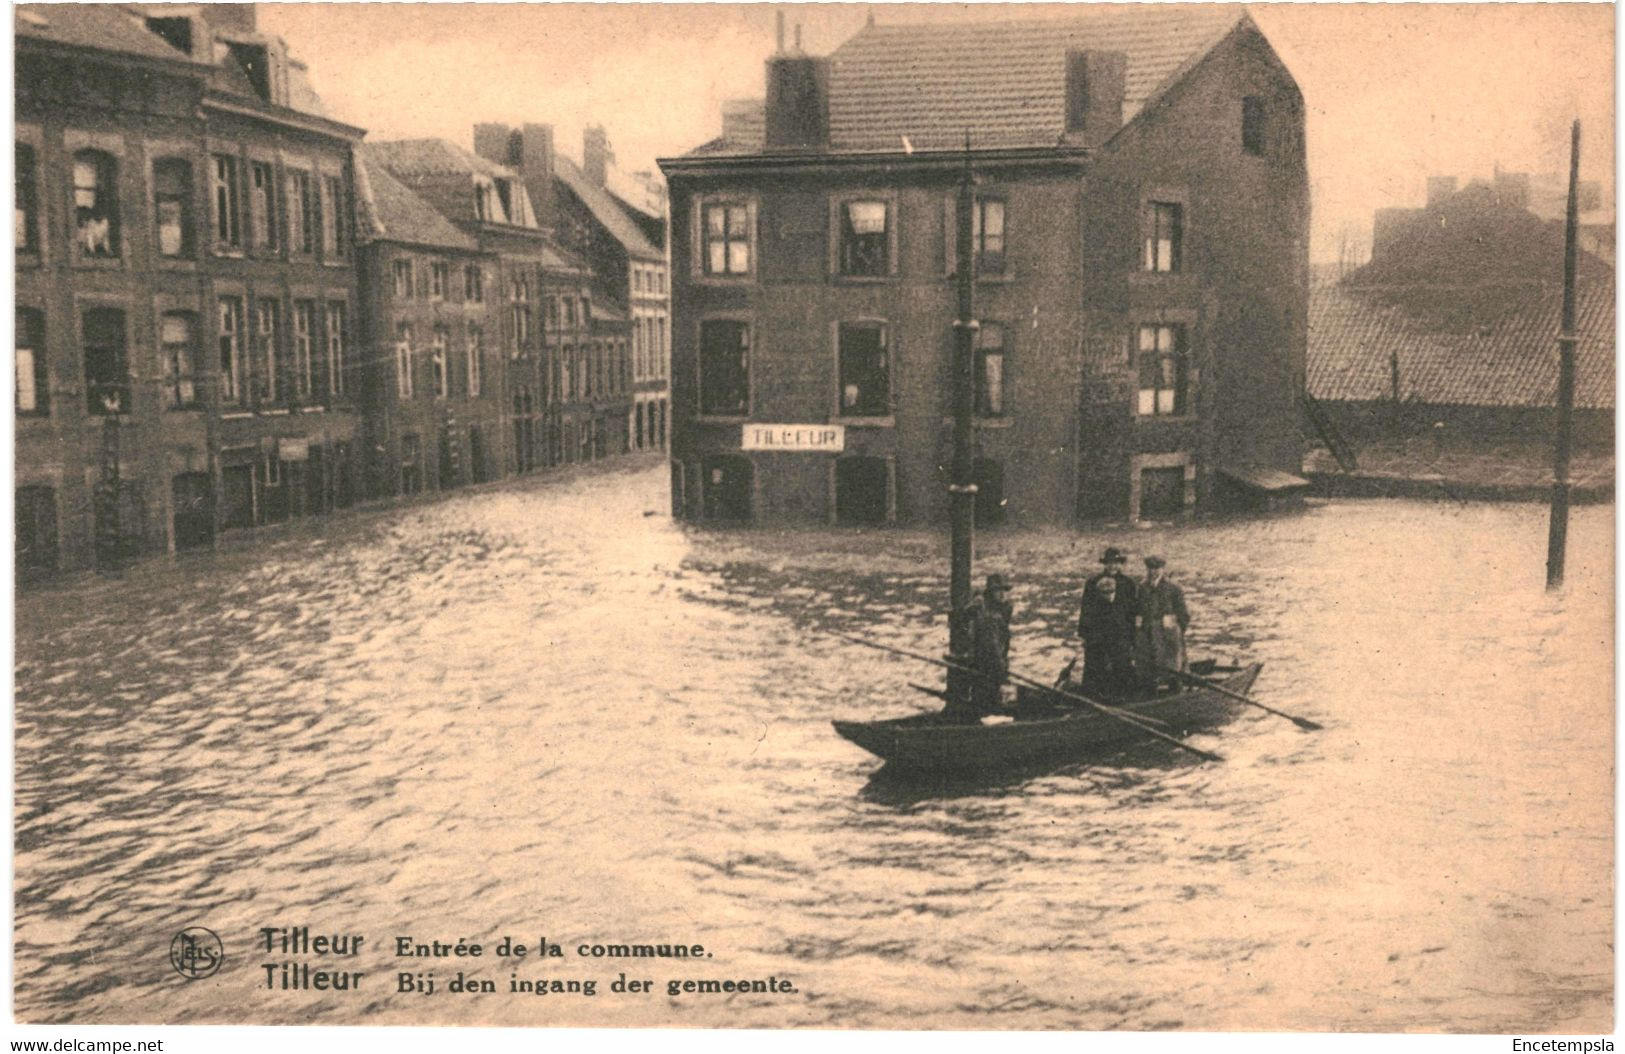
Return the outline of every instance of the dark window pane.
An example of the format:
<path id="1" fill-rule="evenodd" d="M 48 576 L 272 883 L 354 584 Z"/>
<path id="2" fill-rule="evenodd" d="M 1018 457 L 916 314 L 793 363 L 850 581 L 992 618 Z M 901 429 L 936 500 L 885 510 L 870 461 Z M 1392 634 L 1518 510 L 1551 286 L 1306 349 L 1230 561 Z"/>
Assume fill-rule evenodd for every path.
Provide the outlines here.
<path id="1" fill-rule="evenodd" d="M 31 145 L 19 143 L 15 145 L 15 161 L 14 182 L 15 201 L 14 223 L 16 250 L 38 252 L 38 198 L 35 153 Z"/>
<path id="2" fill-rule="evenodd" d="M 741 415 L 747 413 L 749 390 L 749 330 L 744 322 L 715 320 L 702 323 L 700 397 L 702 414 Z"/>
<path id="3" fill-rule="evenodd" d="M 83 317 L 84 362 L 88 409 L 94 414 L 115 414 L 128 413 L 130 409 L 129 380 L 126 355 L 124 314 L 120 310 L 99 308 L 86 311 Z"/>
<path id="4" fill-rule="evenodd" d="M 843 324 L 839 330 L 839 381 L 840 414 L 847 416 L 884 416 L 890 413 L 889 368 L 885 326 L 870 324 Z"/>

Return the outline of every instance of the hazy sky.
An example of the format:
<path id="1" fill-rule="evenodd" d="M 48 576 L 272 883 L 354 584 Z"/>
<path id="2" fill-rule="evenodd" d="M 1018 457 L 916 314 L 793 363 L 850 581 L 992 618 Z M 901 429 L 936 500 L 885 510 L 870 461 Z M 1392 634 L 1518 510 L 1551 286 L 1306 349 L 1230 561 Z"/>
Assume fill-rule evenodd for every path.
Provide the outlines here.
<path id="1" fill-rule="evenodd" d="M 651 168 L 656 157 L 678 155 L 719 134 L 721 101 L 763 95 L 763 61 L 773 50 L 776 12 L 802 27 L 804 49 L 826 54 L 858 29 L 871 14 L 880 22 L 1066 15 L 1062 6 L 1014 4 L 612 4 L 342 4 L 261 4 L 261 27 L 286 37 L 335 117 L 365 127 L 373 139 L 438 136 L 470 146 L 476 120 L 551 122 L 561 149 L 579 160 L 582 128 L 592 122 L 604 123 L 623 169 Z M 1367 239 L 1374 208 L 1421 203 L 1428 173 L 1488 176 L 1494 167 L 1538 173 L 1566 168 L 1568 124 L 1577 115 L 1585 124 L 1583 176 L 1612 181 L 1614 10 L 1609 5 L 1535 4 L 1254 4 L 1251 9 L 1299 81 L 1306 100 L 1316 258 L 1335 258 L 1340 234 L 1347 227 Z"/>

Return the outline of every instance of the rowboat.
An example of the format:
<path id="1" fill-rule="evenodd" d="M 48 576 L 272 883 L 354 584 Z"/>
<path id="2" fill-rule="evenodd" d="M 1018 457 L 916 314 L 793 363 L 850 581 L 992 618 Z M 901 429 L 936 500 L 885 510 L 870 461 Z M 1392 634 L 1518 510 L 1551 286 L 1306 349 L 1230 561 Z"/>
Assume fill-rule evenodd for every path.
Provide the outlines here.
<path id="1" fill-rule="evenodd" d="M 887 762 L 887 768 L 937 772 L 959 772 L 1017 767 L 1044 761 L 1081 758 L 1108 747 L 1152 740 L 1131 723 L 1090 708 L 1059 709 L 1038 693 L 1022 692 L 1012 718 L 984 718 L 982 723 L 961 723 L 946 718 L 939 712 L 871 722 L 833 721 L 836 733 Z M 1242 705 L 1230 696 L 1208 687 L 1195 686 L 1120 703 L 1118 709 L 1146 725 L 1173 737 L 1225 722 Z M 1245 697 L 1262 669 L 1261 662 L 1215 672 L 1214 684 Z"/>
<path id="2" fill-rule="evenodd" d="M 1109 708 L 1077 696 L 1069 707 L 1043 684 L 1005 670 L 1009 682 L 1045 690 L 1019 697 L 1013 713 L 972 723 L 939 713 L 870 722 L 834 721 L 835 732 L 888 762 L 885 769 L 967 773 L 1084 754 L 1094 749 L 1146 739 L 1163 742 L 1208 761 L 1223 761 L 1222 757 L 1179 740 L 1181 734 L 1226 719 L 1238 702 L 1264 709 L 1311 731 L 1321 726 L 1246 698 L 1262 664 L 1217 668 L 1210 662 L 1177 677 L 1189 687 L 1126 699 Z M 949 611 L 962 614 L 971 604 L 977 494 L 974 434 L 976 337 L 974 241 L 975 180 L 968 141 L 957 192 L 955 247 L 957 302 L 952 356 L 953 455 L 947 490 L 950 534 Z M 829 630 L 833 637 L 940 667 L 958 675 L 945 691 L 924 688 L 930 694 L 968 704 L 971 679 L 986 675 L 963 664 L 974 651 L 970 619 L 949 618 L 949 661 Z M 1218 674 L 1221 680 L 1206 680 L 1204 674 Z"/>

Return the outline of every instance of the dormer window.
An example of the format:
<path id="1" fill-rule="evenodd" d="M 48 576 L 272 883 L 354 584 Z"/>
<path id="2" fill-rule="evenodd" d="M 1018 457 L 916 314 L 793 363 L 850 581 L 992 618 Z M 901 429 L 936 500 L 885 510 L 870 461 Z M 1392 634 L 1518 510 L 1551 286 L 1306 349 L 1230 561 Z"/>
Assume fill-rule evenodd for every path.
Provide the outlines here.
<path id="1" fill-rule="evenodd" d="M 480 221 L 490 223 L 508 223 L 507 214 L 503 199 L 499 197 L 495 183 L 486 178 L 476 176 L 474 180 L 476 215 Z"/>
<path id="2" fill-rule="evenodd" d="M 265 45 L 235 42 L 228 42 L 227 47 L 232 60 L 239 66 L 256 94 L 263 100 L 268 102 L 272 101 L 270 67 L 268 52 Z"/>
<path id="3" fill-rule="evenodd" d="M 151 17 L 146 20 L 147 28 L 179 50 L 189 55 L 192 53 L 192 43 L 193 37 L 191 20 L 185 17 Z"/>

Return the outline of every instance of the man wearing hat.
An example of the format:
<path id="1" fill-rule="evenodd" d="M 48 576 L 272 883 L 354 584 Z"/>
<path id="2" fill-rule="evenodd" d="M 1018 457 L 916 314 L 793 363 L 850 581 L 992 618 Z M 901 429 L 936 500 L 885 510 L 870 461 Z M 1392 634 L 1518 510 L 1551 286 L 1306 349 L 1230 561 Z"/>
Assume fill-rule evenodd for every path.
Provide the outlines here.
<path id="1" fill-rule="evenodd" d="M 1080 606 L 1078 632 L 1084 647 L 1084 679 L 1087 684 L 1105 692 L 1125 691 L 1134 684 L 1133 657 L 1136 621 L 1139 607 L 1136 582 L 1125 572 L 1126 556 L 1119 548 L 1108 547 L 1102 557 L 1103 570 L 1086 581 Z"/>
<path id="2" fill-rule="evenodd" d="M 1182 590 L 1165 577 L 1165 560 L 1152 554 L 1144 559 L 1148 577 L 1138 590 L 1140 620 L 1137 661 L 1142 681 L 1153 687 L 1170 678 L 1168 671 L 1186 672 L 1187 664 L 1184 636 L 1190 621 Z"/>
<path id="3" fill-rule="evenodd" d="M 995 573 L 987 577 L 983 591 L 959 613 L 969 631 L 969 654 L 971 665 L 979 675 L 971 680 L 971 712 L 956 715 L 974 720 L 1002 709 L 1001 688 L 1008 677 L 1009 625 L 1013 610 L 1009 600 L 1011 585 L 1003 575 Z M 957 709 L 950 703 L 950 712 Z"/>

